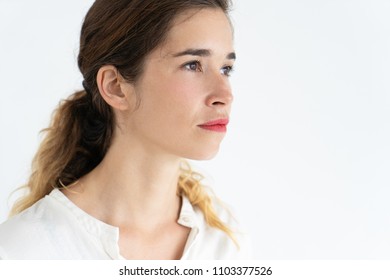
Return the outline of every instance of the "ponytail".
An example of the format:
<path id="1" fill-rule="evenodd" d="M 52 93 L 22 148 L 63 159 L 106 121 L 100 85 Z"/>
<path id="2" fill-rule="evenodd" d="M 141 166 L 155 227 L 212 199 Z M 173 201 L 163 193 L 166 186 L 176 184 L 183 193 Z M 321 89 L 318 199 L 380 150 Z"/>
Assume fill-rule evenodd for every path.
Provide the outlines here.
<path id="1" fill-rule="evenodd" d="M 73 183 L 96 167 L 102 160 L 109 146 L 113 130 L 112 119 L 112 114 L 108 105 L 106 107 L 106 116 L 104 116 L 94 108 L 91 98 L 91 94 L 84 90 L 76 92 L 67 99 L 61 102 L 58 108 L 54 113 L 50 126 L 42 131 L 45 135 L 43 140 L 32 162 L 32 172 L 27 184 L 28 194 L 15 203 L 11 210 L 11 215 L 16 214 L 31 206 L 40 199 L 51 192 L 55 188 L 59 188 Z"/>

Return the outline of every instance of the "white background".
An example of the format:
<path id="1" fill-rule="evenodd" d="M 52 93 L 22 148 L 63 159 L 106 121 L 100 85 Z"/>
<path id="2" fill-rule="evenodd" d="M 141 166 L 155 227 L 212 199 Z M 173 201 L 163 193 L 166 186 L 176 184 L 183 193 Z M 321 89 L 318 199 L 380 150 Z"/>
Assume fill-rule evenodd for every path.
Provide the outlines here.
<path id="1" fill-rule="evenodd" d="M 252 234 L 255 257 L 261 259 L 390 259 L 390 22 L 390 1 L 386 0 L 258 0 L 236 0 L 232 15 L 235 26 L 236 50 L 238 58 L 232 80 L 235 102 L 228 134 L 217 157 L 209 162 L 198 162 L 194 165 L 208 177 L 207 181 L 221 198 L 234 207 L 239 218 Z M 51 113 L 60 100 L 81 87 L 81 78 L 76 65 L 79 32 L 83 17 L 93 1 L 0 0 L 0 222 L 5 220 L 13 198 L 9 199 L 10 192 L 26 181 L 31 160 L 40 140 L 38 132 L 48 125 Z"/>

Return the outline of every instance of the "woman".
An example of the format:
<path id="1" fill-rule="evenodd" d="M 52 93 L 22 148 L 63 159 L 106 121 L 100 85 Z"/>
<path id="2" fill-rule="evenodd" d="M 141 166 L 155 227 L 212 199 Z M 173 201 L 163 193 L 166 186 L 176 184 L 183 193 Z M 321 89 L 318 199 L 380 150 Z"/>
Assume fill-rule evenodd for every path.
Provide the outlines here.
<path id="1" fill-rule="evenodd" d="M 192 171 L 183 159 L 202 160 L 212 158 L 217 152 L 226 131 L 232 99 L 229 77 L 235 59 L 231 26 L 228 18 L 229 0 L 97 0 L 89 10 L 82 26 L 78 64 L 84 78 L 84 90 L 77 92 L 61 103 L 55 114 L 33 163 L 33 171 L 27 186 L 30 192 L 13 207 L 13 217 L 0 226 L 0 258 L 19 259 L 226 259 L 247 258 L 246 248 L 227 211 L 217 203 L 199 182 L 200 176 Z"/>

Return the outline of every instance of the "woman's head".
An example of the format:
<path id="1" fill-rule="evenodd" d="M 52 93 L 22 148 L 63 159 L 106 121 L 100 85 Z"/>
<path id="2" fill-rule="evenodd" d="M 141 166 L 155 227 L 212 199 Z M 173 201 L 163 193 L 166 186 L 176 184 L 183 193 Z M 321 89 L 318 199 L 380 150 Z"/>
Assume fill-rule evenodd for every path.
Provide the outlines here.
<path id="1" fill-rule="evenodd" d="M 136 108 L 143 102 L 143 106 L 129 118 L 133 124 L 132 135 L 144 128 L 148 129 L 158 136 L 158 141 L 166 140 L 165 148 L 179 147 L 179 144 L 188 143 L 186 147 L 170 151 L 182 157 L 197 159 L 206 159 L 214 155 L 223 136 L 221 132 L 217 137 L 209 131 L 205 139 L 205 131 L 184 135 L 175 133 L 175 125 L 185 118 L 178 112 L 174 113 L 180 109 L 194 111 L 187 114 L 197 114 L 197 120 L 193 115 L 192 125 L 199 125 L 213 120 L 227 119 L 230 111 L 230 88 L 228 83 L 217 85 L 211 80 L 195 81 L 187 77 L 176 75 L 162 77 L 161 73 L 156 73 L 152 68 L 172 67 L 179 62 L 183 64 L 191 58 L 193 63 L 185 67 L 204 67 L 195 65 L 194 60 L 208 56 L 207 65 L 225 73 L 224 77 L 228 76 L 234 57 L 232 46 L 232 33 L 227 15 L 230 1 L 214 0 L 179 0 L 147 1 L 143 0 L 133 1 L 107 1 L 97 0 L 87 14 L 82 28 L 80 44 L 79 66 L 84 78 L 84 86 L 89 94 L 91 105 L 91 116 L 86 117 L 95 121 L 85 123 L 83 139 L 81 143 L 85 150 L 95 146 L 94 153 L 99 155 L 88 169 L 100 161 L 110 144 L 115 128 L 119 124 L 113 113 L 115 106 L 105 97 L 101 73 L 102 68 L 108 65 L 113 67 L 124 81 L 137 87 L 129 94 L 136 98 Z M 215 108 L 201 112 L 197 107 L 200 100 L 194 100 L 195 93 L 189 94 L 203 86 L 202 93 L 209 93 L 209 102 L 215 103 Z M 203 53 L 194 55 L 184 54 L 159 64 L 155 63 L 158 57 L 167 57 L 187 51 L 191 49 L 209 50 L 212 56 Z M 156 88 L 163 92 L 160 100 L 152 100 L 157 106 L 149 106 L 148 99 Z M 182 92 L 182 101 L 175 97 L 175 89 Z M 210 149 L 196 150 L 196 143 Z M 153 136 L 149 133 L 144 140 L 152 140 Z M 209 91 L 216 91 L 218 86 L 219 96 Z M 215 57 L 222 54 L 222 58 L 217 61 Z M 210 145 L 202 145 L 206 140 Z M 187 39 L 195 36 L 192 42 Z M 174 83 L 180 79 L 183 83 Z M 163 123 L 168 124 L 165 130 Z M 187 148 L 193 146 L 192 151 Z M 176 127 L 178 132 L 181 127 Z"/>

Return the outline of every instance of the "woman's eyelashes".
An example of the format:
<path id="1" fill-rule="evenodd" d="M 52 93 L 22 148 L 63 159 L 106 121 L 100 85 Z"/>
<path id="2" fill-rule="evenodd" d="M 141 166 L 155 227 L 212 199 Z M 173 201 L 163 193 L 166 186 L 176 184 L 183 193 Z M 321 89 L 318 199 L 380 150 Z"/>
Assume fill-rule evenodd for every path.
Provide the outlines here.
<path id="1" fill-rule="evenodd" d="M 204 72 L 204 70 L 200 61 L 199 60 L 196 60 L 185 63 L 186 64 L 182 65 L 182 68 L 188 71 L 197 72 Z M 220 69 L 220 73 L 228 77 L 230 76 L 233 71 L 233 65 L 226 65 Z"/>
<path id="2" fill-rule="evenodd" d="M 196 60 L 189 62 L 183 65 L 184 69 L 190 71 L 198 72 L 202 72 L 203 71 L 200 61 Z"/>
<path id="3" fill-rule="evenodd" d="M 233 69 L 233 65 L 229 65 L 225 66 L 220 70 L 221 74 L 226 75 L 224 76 L 230 77 L 232 72 L 233 72 L 234 68 Z"/>

